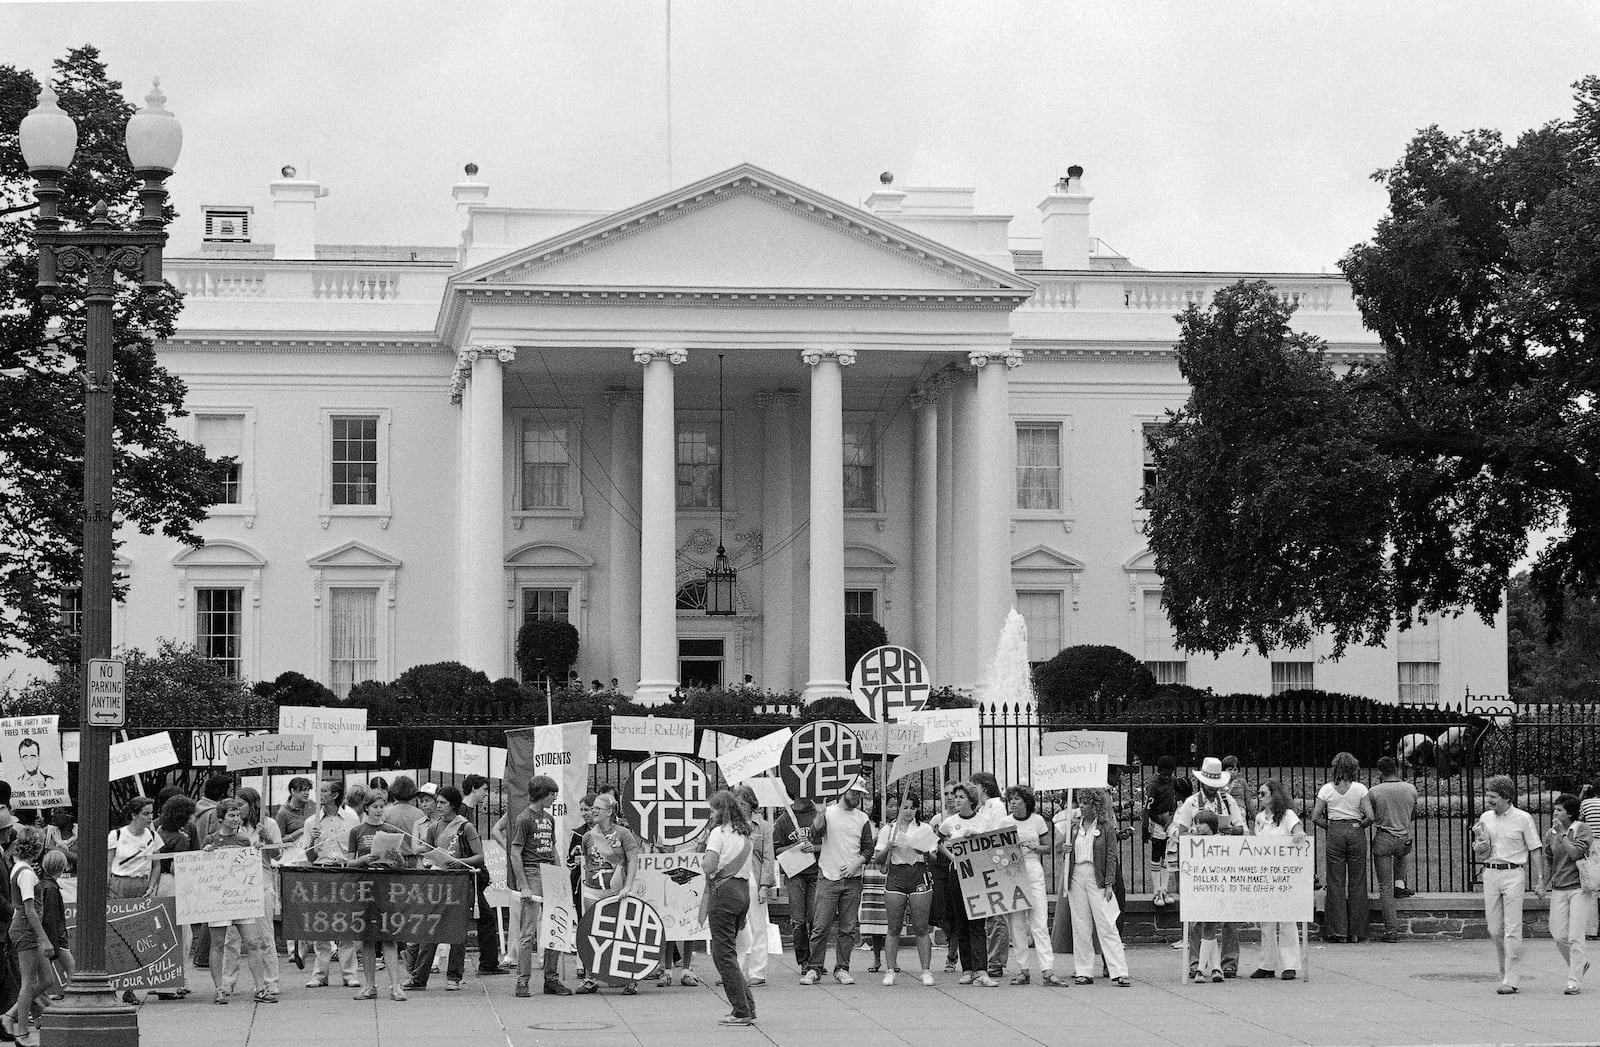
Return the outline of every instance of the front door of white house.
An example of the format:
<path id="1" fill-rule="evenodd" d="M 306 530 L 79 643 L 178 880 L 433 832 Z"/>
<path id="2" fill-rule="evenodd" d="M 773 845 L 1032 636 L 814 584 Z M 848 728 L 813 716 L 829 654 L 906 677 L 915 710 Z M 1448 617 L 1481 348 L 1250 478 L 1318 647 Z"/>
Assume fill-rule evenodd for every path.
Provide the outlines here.
<path id="1" fill-rule="evenodd" d="M 678 640 L 679 681 L 682 687 L 713 689 L 722 687 L 725 681 L 726 641 L 723 637 L 683 637 Z"/>

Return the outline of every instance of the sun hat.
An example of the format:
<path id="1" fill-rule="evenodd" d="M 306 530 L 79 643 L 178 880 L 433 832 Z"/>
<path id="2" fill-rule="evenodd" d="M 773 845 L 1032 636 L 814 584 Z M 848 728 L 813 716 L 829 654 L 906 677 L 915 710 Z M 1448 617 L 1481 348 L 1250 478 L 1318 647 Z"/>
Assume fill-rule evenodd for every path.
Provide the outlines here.
<path id="1" fill-rule="evenodd" d="M 436 795 L 438 791 L 438 787 L 436 783 L 428 782 L 419 787 L 417 791 L 420 794 L 426 794 L 432 796 Z"/>
<path id="2" fill-rule="evenodd" d="M 1221 760 L 1215 757 L 1208 757 L 1203 760 L 1201 768 L 1192 772 L 1195 779 L 1203 785 L 1215 789 L 1225 788 L 1231 780 L 1231 772 L 1224 769 Z"/>
<path id="3" fill-rule="evenodd" d="M 846 788 L 844 792 L 856 792 L 869 796 L 871 791 L 862 776 L 857 775 Z"/>

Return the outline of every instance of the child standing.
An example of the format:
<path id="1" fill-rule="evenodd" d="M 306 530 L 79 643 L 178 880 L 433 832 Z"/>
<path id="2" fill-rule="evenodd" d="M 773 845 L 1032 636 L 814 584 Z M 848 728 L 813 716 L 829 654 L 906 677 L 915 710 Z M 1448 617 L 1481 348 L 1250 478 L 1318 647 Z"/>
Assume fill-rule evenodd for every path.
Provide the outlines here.
<path id="1" fill-rule="evenodd" d="M 362 801 L 363 822 L 350 831 L 347 853 L 351 855 L 350 865 L 360 867 L 369 866 L 382 868 L 396 866 L 399 855 L 397 850 L 394 858 L 376 858 L 373 854 L 373 841 L 380 832 L 394 832 L 393 827 L 384 824 L 386 797 L 382 791 L 372 791 Z M 398 942 L 382 941 L 381 946 L 389 983 L 389 996 L 395 1002 L 405 1002 L 407 998 L 400 984 L 403 968 L 400 961 Z M 378 943 L 368 940 L 360 943 L 365 986 L 353 999 L 360 1001 L 377 999 L 376 974 Z"/>
<path id="2" fill-rule="evenodd" d="M 55 961 L 52 980 L 41 985 L 41 995 L 46 998 L 58 995 L 54 990 L 64 987 L 72 978 L 75 968 L 74 959 L 70 950 L 64 903 L 58 879 L 67 873 L 69 866 L 68 856 L 62 850 L 52 849 L 44 854 L 40 864 L 41 877 L 37 891 L 45 937 L 55 948 Z"/>
<path id="3" fill-rule="evenodd" d="M 21 983 L 16 1002 L 0 1019 L 0 1025 L 23 1047 L 37 1047 L 38 1035 L 32 1027 L 36 996 L 50 978 L 49 966 L 57 947 L 45 936 L 37 890 L 40 880 L 37 867 L 44 850 L 44 834 L 39 828 L 24 826 L 19 828 L 12 850 L 13 865 L 9 885 L 13 914 L 9 929 L 9 935 L 19 970 Z"/>
<path id="4" fill-rule="evenodd" d="M 1220 922 L 1202 922 L 1194 925 L 1200 937 L 1200 946 L 1198 964 L 1193 974 L 1194 984 L 1203 984 L 1208 981 L 1221 983 L 1226 979 L 1221 966 L 1222 958 L 1219 940 Z M 1188 833 L 1201 836 L 1216 835 L 1219 827 L 1217 815 L 1211 811 L 1199 811 Z"/>

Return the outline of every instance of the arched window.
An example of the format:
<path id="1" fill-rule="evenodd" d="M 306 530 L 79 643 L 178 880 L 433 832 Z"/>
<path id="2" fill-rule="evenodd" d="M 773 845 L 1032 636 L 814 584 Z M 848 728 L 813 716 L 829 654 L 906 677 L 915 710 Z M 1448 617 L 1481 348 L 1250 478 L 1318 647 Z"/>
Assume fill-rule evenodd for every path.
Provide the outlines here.
<path id="1" fill-rule="evenodd" d="M 687 582 L 676 591 L 676 610 L 704 611 L 707 603 L 707 585 L 703 579 Z"/>

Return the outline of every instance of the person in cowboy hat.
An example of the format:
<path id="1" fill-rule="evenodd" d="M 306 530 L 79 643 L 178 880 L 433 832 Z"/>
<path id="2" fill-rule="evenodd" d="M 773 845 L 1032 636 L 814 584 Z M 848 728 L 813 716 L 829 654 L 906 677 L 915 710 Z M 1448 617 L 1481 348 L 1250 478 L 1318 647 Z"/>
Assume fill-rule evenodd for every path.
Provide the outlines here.
<path id="1" fill-rule="evenodd" d="M 1194 793 L 1180 805 L 1174 815 L 1169 833 L 1174 849 L 1180 837 L 1191 830 L 1198 815 L 1203 811 L 1211 811 L 1216 817 L 1218 835 L 1244 835 L 1249 825 L 1244 808 L 1228 791 L 1232 775 L 1217 757 L 1205 757 L 1199 769 L 1192 771 L 1197 787 Z M 1223 975 L 1228 978 L 1237 977 L 1240 951 L 1237 924 L 1223 923 L 1220 928 Z M 1200 941 L 1197 935 L 1189 938 L 1189 968 L 1191 976 L 1198 970 L 1200 955 Z"/>

